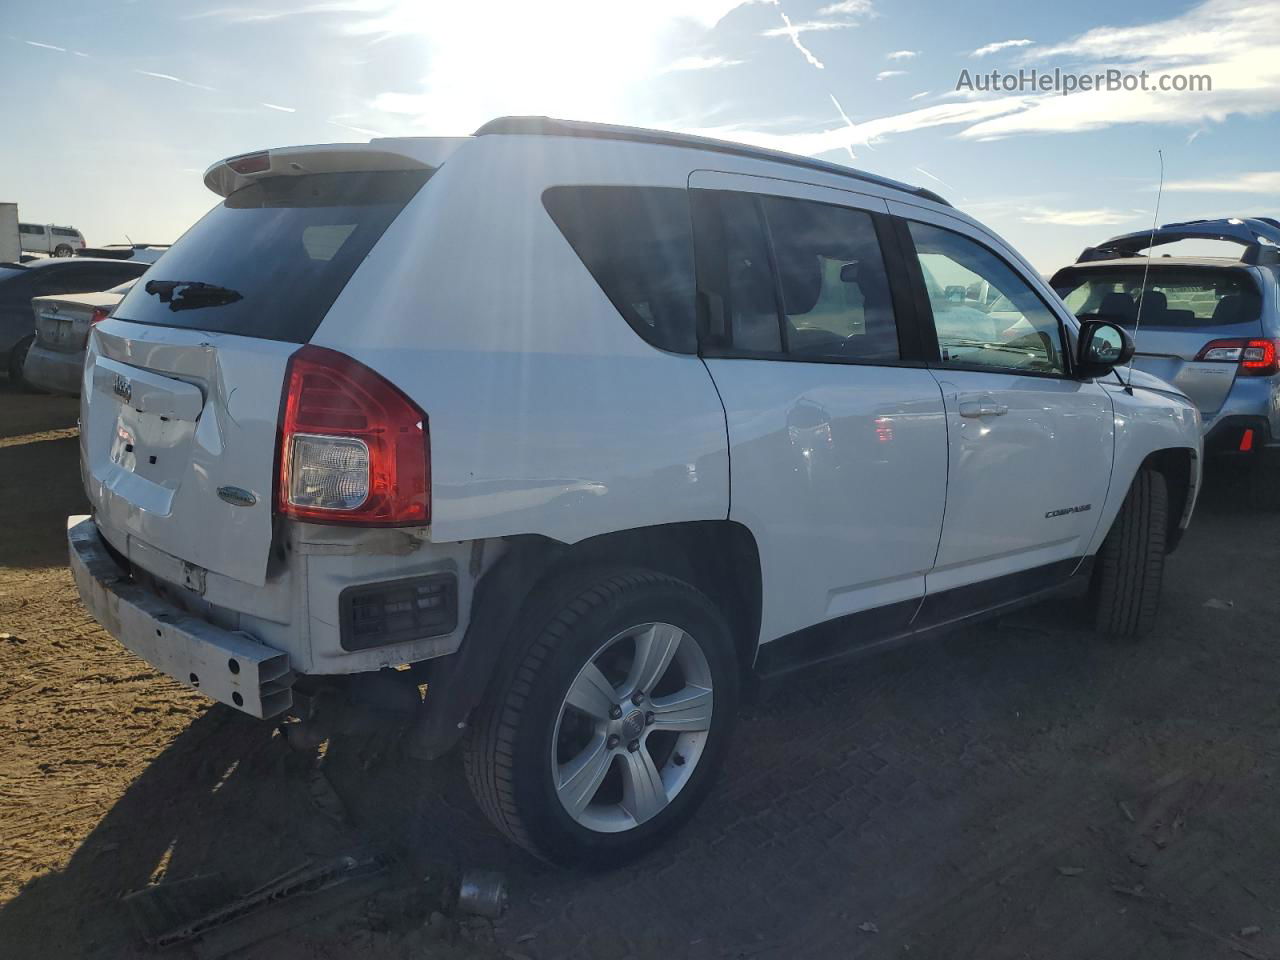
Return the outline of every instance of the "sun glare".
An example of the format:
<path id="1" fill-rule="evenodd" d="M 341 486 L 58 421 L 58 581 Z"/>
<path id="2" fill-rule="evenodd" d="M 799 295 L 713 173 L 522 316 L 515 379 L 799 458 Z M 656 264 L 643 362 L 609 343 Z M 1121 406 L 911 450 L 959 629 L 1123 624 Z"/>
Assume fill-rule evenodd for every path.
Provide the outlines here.
<path id="1" fill-rule="evenodd" d="M 405 89 L 385 91 L 374 100 L 375 109 L 410 117 L 420 133 L 451 135 L 467 132 L 496 115 L 532 113 L 579 119 L 609 120 L 632 115 L 646 103 L 647 86 L 674 57 L 682 21 L 705 29 L 738 4 L 733 0 L 680 3 L 664 0 L 641 4 L 602 3 L 597 0 L 570 0 L 552 8 L 528 2 L 502 2 L 481 7 L 462 4 L 448 7 L 402 0 L 393 7 L 351 26 L 353 32 L 389 37 L 419 36 L 424 54 L 422 75 L 406 79 Z"/>

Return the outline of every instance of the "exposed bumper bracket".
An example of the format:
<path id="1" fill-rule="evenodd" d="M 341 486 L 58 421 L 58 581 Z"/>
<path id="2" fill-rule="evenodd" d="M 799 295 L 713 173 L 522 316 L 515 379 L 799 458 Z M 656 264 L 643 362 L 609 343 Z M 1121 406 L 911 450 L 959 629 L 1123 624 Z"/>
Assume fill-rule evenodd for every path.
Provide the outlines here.
<path id="1" fill-rule="evenodd" d="M 266 645 L 244 633 L 224 630 L 192 615 L 133 582 L 104 545 L 91 516 L 69 516 L 67 532 L 71 569 L 81 598 L 89 613 L 124 646 L 164 673 L 214 699 L 261 719 L 283 714 L 291 707 L 293 678 L 287 654 Z"/>

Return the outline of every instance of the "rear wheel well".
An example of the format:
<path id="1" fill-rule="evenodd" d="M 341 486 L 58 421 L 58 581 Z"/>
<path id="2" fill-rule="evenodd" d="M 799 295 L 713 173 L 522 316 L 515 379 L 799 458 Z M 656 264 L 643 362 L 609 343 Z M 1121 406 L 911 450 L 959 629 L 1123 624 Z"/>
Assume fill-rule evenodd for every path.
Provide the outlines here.
<path id="1" fill-rule="evenodd" d="M 759 554 L 755 539 L 745 526 L 728 520 L 687 522 L 626 530 L 593 537 L 570 546 L 561 545 L 545 573 L 530 587 L 529 597 L 548 581 L 581 567 L 625 566 L 642 568 L 668 574 L 697 588 L 716 605 L 730 626 L 741 665 L 746 669 L 753 664 L 760 631 L 762 587 Z"/>
<path id="2" fill-rule="evenodd" d="M 728 520 L 687 522 L 613 532 L 570 545 L 541 536 L 506 537 L 504 553 L 477 583 L 471 610 L 471 622 L 458 652 L 421 664 L 418 679 L 428 681 L 425 709 L 413 737 L 412 753 L 429 759 L 454 746 L 492 683 L 500 660 L 518 639 L 520 627 L 531 614 L 543 592 L 566 576 L 590 568 L 641 568 L 668 575 L 688 583 L 708 597 L 727 621 L 745 681 L 754 663 L 761 624 L 761 568 L 755 539 L 745 526 Z"/>
<path id="3" fill-rule="evenodd" d="M 1191 495 L 1195 453 L 1188 448 L 1171 448 L 1154 452 L 1145 459 L 1140 469 L 1149 469 L 1161 473 L 1164 477 L 1168 493 L 1168 500 L 1166 552 L 1173 552 L 1182 536 L 1181 522 Z"/>

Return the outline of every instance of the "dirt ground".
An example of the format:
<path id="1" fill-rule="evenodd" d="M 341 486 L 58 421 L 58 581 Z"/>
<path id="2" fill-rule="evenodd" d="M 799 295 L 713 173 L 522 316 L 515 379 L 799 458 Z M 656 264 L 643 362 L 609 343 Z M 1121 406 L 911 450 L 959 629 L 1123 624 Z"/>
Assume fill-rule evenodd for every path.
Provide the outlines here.
<path id="1" fill-rule="evenodd" d="M 405 762 L 392 738 L 335 742 L 320 761 L 291 752 L 273 729 L 181 689 L 123 651 L 81 609 L 64 562 L 65 516 L 87 510 L 79 490 L 75 401 L 18 394 L 0 380 L 0 958 L 235 957 L 285 959 L 353 957 L 676 957 L 1175 958 L 1280 958 L 1280 659 L 1276 658 L 1280 517 L 1247 513 L 1232 474 L 1215 471 L 1190 534 L 1170 563 L 1160 628 L 1141 646 L 1112 646 L 1093 637 L 1079 614 L 1079 597 L 1062 597 L 989 625 L 797 682 L 744 715 L 723 780 L 682 835 L 626 869 L 592 874 L 550 870 L 504 845 L 475 811 L 452 758 L 432 766 Z M 375 880 L 267 909 L 248 929 L 275 936 L 251 945 L 228 935 L 159 952 L 144 945 L 122 895 L 155 883 L 217 873 L 243 893 L 298 865 L 339 855 L 379 856 L 387 865 Z M 501 922 L 425 920 L 457 871 L 475 866 L 506 871 L 513 905 Z"/>

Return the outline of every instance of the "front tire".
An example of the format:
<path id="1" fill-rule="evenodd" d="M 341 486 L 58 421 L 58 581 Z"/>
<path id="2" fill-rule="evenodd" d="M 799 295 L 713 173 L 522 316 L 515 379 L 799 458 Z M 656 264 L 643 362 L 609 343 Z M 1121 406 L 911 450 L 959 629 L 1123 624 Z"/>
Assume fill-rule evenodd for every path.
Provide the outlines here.
<path id="1" fill-rule="evenodd" d="M 656 847 L 689 818 L 710 789 L 729 741 L 738 703 L 738 663 L 729 630 L 717 608 L 691 585 L 664 575 L 639 569 L 574 576 L 546 588 L 539 611 L 524 620 L 528 629 L 475 717 L 463 753 L 468 782 L 486 816 L 509 838 L 545 860 L 561 864 L 621 862 Z"/>
<path id="2" fill-rule="evenodd" d="M 1166 554 L 1168 499 L 1166 480 L 1160 472 L 1144 469 L 1137 474 L 1108 535 L 1096 557 L 1091 584 L 1096 629 L 1104 635 L 1121 640 L 1137 639 L 1149 632 L 1158 613 Z"/>

